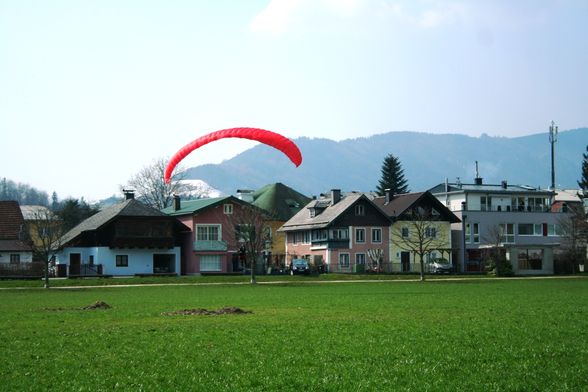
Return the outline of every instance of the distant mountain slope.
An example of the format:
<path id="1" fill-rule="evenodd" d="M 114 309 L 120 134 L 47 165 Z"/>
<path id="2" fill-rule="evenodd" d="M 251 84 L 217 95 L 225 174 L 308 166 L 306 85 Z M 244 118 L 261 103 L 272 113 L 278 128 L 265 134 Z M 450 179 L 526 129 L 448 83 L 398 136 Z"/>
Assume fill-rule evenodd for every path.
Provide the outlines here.
<path id="1" fill-rule="evenodd" d="M 550 186 L 550 147 L 547 133 L 514 138 L 482 136 L 476 137 L 454 134 L 434 134 L 411 132 L 391 132 L 365 138 L 349 139 L 338 142 L 326 139 L 299 138 L 295 140 L 302 152 L 304 163 L 297 169 L 280 152 L 263 145 L 258 145 L 220 164 L 211 164 L 194 167 L 188 170 L 187 178 L 200 179 L 226 194 L 231 194 L 240 188 L 256 189 L 270 183 L 281 182 L 306 195 L 315 195 L 333 188 L 345 190 L 369 191 L 375 189 L 380 176 L 382 161 L 387 154 L 391 153 L 400 157 L 411 191 L 422 191 L 444 181 L 446 177 L 452 181 L 459 176 L 463 182 L 472 182 L 475 175 L 475 161 L 479 162 L 480 175 L 486 183 L 499 183 L 504 179 L 510 183 L 546 187 Z M 576 188 L 581 169 L 582 155 L 588 144 L 588 127 L 561 132 L 556 147 L 556 182 L 559 187 Z"/>

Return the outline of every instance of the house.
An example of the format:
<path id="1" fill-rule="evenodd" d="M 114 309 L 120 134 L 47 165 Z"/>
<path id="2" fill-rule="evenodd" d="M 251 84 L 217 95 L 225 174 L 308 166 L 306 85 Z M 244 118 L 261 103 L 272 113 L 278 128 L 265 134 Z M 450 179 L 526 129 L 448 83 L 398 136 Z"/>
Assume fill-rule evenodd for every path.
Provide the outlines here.
<path id="1" fill-rule="evenodd" d="M 361 272 L 367 269 L 380 269 L 384 261 L 389 259 L 389 233 L 390 219 L 364 193 L 354 193 L 342 194 L 340 190 L 334 188 L 329 195 L 311 201 L 278 230 L 286 235 L 286 245 L 287 263 L 290 264 L 295 259 L 304 258 L 316 266 L 330 272 Z"/>
<path id="2" fill-rule="evenodd" d="M 190 229 L 190 235 L 185 238 L 183 244 L 184 256 L 182 268 L 183 273 L 188 274 L 213 273 L 237 273 L 243 271 L 245 262 L 242 239 L 238 236 L 239 226 L 248 225 L 262 216 L 258 208 L 251 208 L 250 204 L 233 196 L 201 199 L 183 201 L 176 195 L 173 205 L 161 211 L 177 219 Z"/>
<path id="3" fill-rule="evenodd" d="M 453 264 L 455 250 L 452 245 L 451 230 L 451 225 L 460 222 L 459 218 L 446 207 L 429 192 L 412 193 L 392 195 L 387 191 L 384 196 L 375 197 L 373 201 L 387 216 L 392 223 L 389 228 L 388 236 L 390 239 L 388 252 L 391 272 L 421 272 L 421 258 L 423 258 L 423 266 L 428 260 L 444 259 Z"/>
<path id="4" fill-rule="evenodd" d="M 27 273 L 26 269 L 32 265 L 33 257 L 33 249 L 30 242 L 26 225 L 18 201 L 0 201 L 0 276 L 22 275 Z"/>
<path id="5" fill-rule="evenodd" d="M 554 270 L 554 249 L 561 244 L 561 221 L 564 217 L 564 213 L 551 211 L 554 191 L 523 185 L 512 185 L 503 180 L 500 184 L 484 184 L 482 178 L 476 177 L 473 183 L 468 184 L 459 182 L 452 183 L 446 182 L 431 188 L 430 192 L 461 219 L 461 223 L 456 223 L 452 226 L 456 245 L 460 247 L 459 257 L 460 271 L 465 272 L 483 272 L 483 251 L 499 247 L 503 251 L 506 258 L 512 265 L 514 274 L 552 274 Z"/>
<path id="6" fill-rule="evenodd" d="M 57 267 L 58 275 L 80 276 L 78 275 L 105 275 L 122 276 L 142 274 L 181 274 L 181 245 L 190 229 L 176 219 L 146 205 L 135 199 L 132 193 L 127 192 L 125 201 L 112 205 L 83 221 L 64 235 L 58 243 L 60 250 L 57 254 Z"/>
<path id="7" fill-rule="evenodd" d="M 267 212 L 268 218 L 266 223 L 269 227 L 271 238 L 271 247 L 268 256 L 269 265 L 277 267 L 286 266 L 286 261 L 285 234 L 277 230 L 286 222 L 302 209 L 312 199 L 281 183 L 275 183 L 264 186 L 256 191 L 238 190 L 238 197 Z"/>

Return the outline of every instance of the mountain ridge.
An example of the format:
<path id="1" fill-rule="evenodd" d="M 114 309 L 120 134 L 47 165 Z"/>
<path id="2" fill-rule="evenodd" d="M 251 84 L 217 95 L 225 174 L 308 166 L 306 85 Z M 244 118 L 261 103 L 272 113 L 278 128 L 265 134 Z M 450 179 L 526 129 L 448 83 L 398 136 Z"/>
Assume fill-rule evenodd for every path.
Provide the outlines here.
<path id="1" fill-rule="evenodd" d="M 434 186 L 448 178 L 452 181 L 458 177 L 464 182 L 472 182 L 475 175 L 475 161 L 479 162 L 480 175 L 486 183 L 499 183 L 503 180 L 514 183 L 547 188 L 550 184 L 551 167 L 550 148 L 547 133 L 513 137 L 483 135 L 476 137 L 454 133 L 439 134 L 422 132 L 401 131 L 384 133 L 338 141 L 324 138 L 301 137 L 294 140 L 302 152 L 304 162 L 296 169 L 279 151 L 264 145 L 257 145 L 220 164 L 207 164 L 190 168 L 186 173 L 187 178 L 202 180 L 225 194 L 232 194 L 239 188 L 257 189 L 269 183 L 282 182 L 304 194 L 315 195 L 333 188 L 339 188 L 345 190 L 368 191 L 374 190 L 380 177 L 383 159 L 389 152 L 399 158 L 412 191 L 423 191 Z M 588 127 L 560 132 L 556 148 L 556 185 L 561 188 L 577 188 L 576 180 L 580 178 L 582 157 L 588 143 Z"/>

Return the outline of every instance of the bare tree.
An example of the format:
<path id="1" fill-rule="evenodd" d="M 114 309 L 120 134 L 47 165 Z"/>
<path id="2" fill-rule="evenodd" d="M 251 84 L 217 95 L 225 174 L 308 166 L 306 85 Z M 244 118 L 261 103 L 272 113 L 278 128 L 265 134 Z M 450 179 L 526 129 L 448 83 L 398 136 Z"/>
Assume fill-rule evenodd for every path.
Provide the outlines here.
<path id="1" fill-rule="evenodd" d="M 31 213 L 31 218 L 28 223 L 32 242 L 33 252 L 37 257 L 42 259 L 44 263 L 44 287 L 49 288 L 50 265 L 53 261 L 56 253 L 61 245 L 61 239 L 64 233 L 64 225 L 62 220 L 48 208 L 39 206 Z"/>
<path id="2" fill-rule="evenodd" d="M 267 223 L 266 214 L 263 210 L 244 202 L 243 204 L 235 207 L 231 216 L 232 231 L 229 235 L 233 234 L 239 247 L 239 251 L 243 254 L 246 264 L 251 268 L 251 278 L 250 283 L 256 284 L 256 267 L 264 252 L 271 248 L 271 231 Z"/>
<path id="3" fill-rule="evenodd" d="M 396 246 L 409 251 L 419 258 L 420 268 L 420 280 L 425 281 L 425 256 L 436 250 L 446 250 L 448 246 L 447 232 L 443 230 L 439 230 L 439 217 L 433 214 L 431 208 L 426 208 L 418 206 L 412 209 L 405 214 L 405 219 L 397 221 L 393 228 L 391 238 L 392 243 Z"/>
<path id="4" fill-rule="evenodd" d="M 576 272 L 577 265 L 581 263 L 585 263 L 586 255 L 586 246 L 588 242 L 588 217 L 583 206 L 568 206 L 568 213 L 564 213 L 559 220 L 559 226 L 561 231 L 562 245 L 566 259 L 571 265 L 572 272 Z"/>
<path id="5" fill-rule="evenodd" d="M 511 263 L 507 261 L 502 245 L 505 239 L 504 227 L 499 225 L 494 225 L 487 228 L 487 229 L 482 237 L 483 242 L 488 245 L 484 252 L 487 269 L 496 276 L 509 276 L 513 274 Z"/>
<path id="6" fill-rule="evenodd" d="M 149 165 L 144 167 L 128 181 L 127 186 L 133 188 L 137 193 L 137 197 L 144 203 L 156 209 L 160 210 L 171 205 L 175 194 L 184 194 L 189 193 L 194 195 L 196 190 L 194 186 L 188 183 L 184 182 L 186 174 L 185 170 L 177 166 L 169 184 L 165 183 L 164 179 L 165 169 L 167 165 L 167 158 L 157 158 Z"/>

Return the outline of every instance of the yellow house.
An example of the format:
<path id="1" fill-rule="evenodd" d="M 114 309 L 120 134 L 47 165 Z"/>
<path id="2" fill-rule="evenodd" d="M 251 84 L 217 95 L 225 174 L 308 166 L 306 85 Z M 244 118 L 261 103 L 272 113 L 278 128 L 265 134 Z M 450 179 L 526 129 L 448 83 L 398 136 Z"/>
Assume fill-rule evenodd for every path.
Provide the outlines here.
<path id="1" fill-rule="evenodd" d="M 388 271 L 393 272 L 430 272 L 427 267 L 430 260 L 444 259 L 451 265 L 453 264 L 454 252 L 451 235 L 451 224 L 461 221 L 453 213 L 428 191 L 424 192 L 393 195 L 388 194 L 374 199 L 374 203 L 382 209 L 393 222 L 389 229 L 389 251 L 390 257 Z"/>

